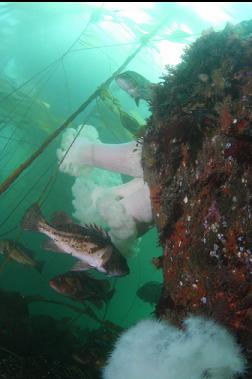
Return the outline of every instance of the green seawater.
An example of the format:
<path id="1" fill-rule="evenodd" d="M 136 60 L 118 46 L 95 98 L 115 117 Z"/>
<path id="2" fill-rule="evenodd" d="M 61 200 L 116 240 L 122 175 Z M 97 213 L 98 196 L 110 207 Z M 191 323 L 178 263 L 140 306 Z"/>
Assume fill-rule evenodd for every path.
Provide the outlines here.
<path id="1" fill-rule="evenodd" d="M 177 65 L 185 48 L 202 34 L 212 29 L 221 30 L 229 23 L 235 24 L 247 19 L 252 10 L 252 3 L 187 3 L 165 2 L 129 3 L 113 2 L 96 3 L 80 2 L 66 3 L 0 2 L 0 183 L 4 183 L 42 144 L 72 114 L 141 46 L 140 50 L 123 69 L 138 72 L 153 83 L 161 82 L 166 65 Z M 22 173 L 0 197 L 0 238 L 17 240 L 34 252 L 36 260 L 46 261 L 42 273 L 38 273 L 34 268 L 20 264 L 7 257 L 0 256 L 0 364 L 0 378 L 55 378 L 56 374 L 39 374 L 19 374 L 19 359 L 26 359 L 34 354 L 35 361 L 37 356 L 69 364 L 71 371 L 58 377 L 80 377 L 84 366 L 86 374 L 81 377 L 100 377 L 93 354 L 87 363 L 78 363 L 73 358 L 74 353 L 81 350 L 93 331 L 105 326 L 93 317 L 70 307 L 74 306 L 84 310 L 85 305 L 55 292 L 48 284 L 50 279 L 71 269 L 75 261 L 74 257 L 43 250 L 44 236 L 38 233 L 23 231 L 20 222 L 26 210 L 33 203 L 42 199 L 41 209 L 48 220 L 55 211 L 63 211 L 71 216 L 74 212 L 72 187 L 76 178 L 60 171 L 56 153 L 61 143 L 62 132 Z M 108 279 L 115 292 L 108 304 L 99 309 L 91 303 L 87 303 L 99 319 L 126 328 L 145 318 L 153 317 L 155 306 L 139 298 L 136 293 L 141 286 L 150 281 L 162 282 L 162 270 L 158 270 L 151 262 L 153 258 L 162 255 L 162 250 L 158 243 L 158 231 L 153 227 L 139 239 L 137 252 L 127 259 L 131 273 L 125 277 L 109 278 L 100 273 L 93 275 L 100 279 Z M 71 122 L 70 127 L 74 128 L 83 123 L 94 126 L 102 143 L 116 144 L 130 142 L 136 138 L 130 129 L 126 129 L 118 115 L 118 108 L 126 112 L 143 126 L 151 114 L 148 103 L 141 99 L 138 108 L 133 99 L 112 80 L 109 89 L 111 97 L 103 100 L 98 96 Z M 102 348 L 98 347 L 102 352 L 111 349 L 105 338 Z M 124 183 L 133 179 L 123 174 L 119 179 Z M 15 375 L 9 370 L 13 359 L 17 366 L 14 370 Z M 7 359 L 7 367 L 3 366 L 3 359 Z M 33 300 L 27 301 L 26 296 L 33 296 Z M 75 365 L 79 371 L 73 374 Z M 55 331 L 55 325 L 59 325 L 59 330 Z M 147 42 L 146 37 L 153 33 Z"/>

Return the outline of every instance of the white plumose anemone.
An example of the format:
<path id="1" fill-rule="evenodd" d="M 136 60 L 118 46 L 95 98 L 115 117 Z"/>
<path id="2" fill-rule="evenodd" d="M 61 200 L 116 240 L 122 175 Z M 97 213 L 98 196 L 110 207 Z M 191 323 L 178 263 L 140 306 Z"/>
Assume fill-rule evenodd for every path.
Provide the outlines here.
<path id="1" fill-rule="evenodd" d="M 107 144 L 99 142 L 98 134 L 95 128 L 90 125 L 85 125 L 80 132 L 81 125 L 77 129 L 69 128 L 63 135 L 61 146 L 62 147 L 56 151 L 60 161 L 66 153 L 66 157 L 60 166 L 60 170 L 74 176 L 78 176 L 85 167 L 95 167 L 100 168 L 134 177 L 143 177 L 143 171 L 141 163 L 141 145 L 134 141 L 128 143 L 116 144 Z M 79 136 L 75 139 L 75 138 L 80 130 Z"/>
<path id="2" fill-rule="evenodd" d="M 146 320 L 140 322 L 123 333 L 117 342 L 111 356 L 108 361 L 107 365 L 103 371 L 103 379 L 179 379 L 233 379 L 238 374 L 243 374 L 245 371 L 245 360 L 242 354 L 239 346 L 232 335 L 223 327 L 213 321 L 200 317 L 195 317 L 191 316 L 184 321 L 185 330 L 179 329 L 164 321 Z"/>
<path id="3" fill-rule="evenodd" d="M 77 177 L 72 188 L 73 196 L 74 216 L 82 223 L 97 223 L 109 227 L 111 239 L 124 255 L 129 255 L 135 248 L 137 238 L 149 229 L 153 221 L 149 187 L 143 180 L 143 171 L 141 163 L 141 146 L 135 141 L 123 144 L 104 144 L 99 141 L 98 134 L 95 128 L 86 124 L 80 132 L 81 125 L 76 130 L 72 128 L 68 129 L 63 135 L 61 147 L 57 152 L 58 158 L 61 163 L 59 167 L 61 171 Z M 117 173 L 130 175 L 134 178 L 126 183 L 122 183 L 121 175 Z"/>

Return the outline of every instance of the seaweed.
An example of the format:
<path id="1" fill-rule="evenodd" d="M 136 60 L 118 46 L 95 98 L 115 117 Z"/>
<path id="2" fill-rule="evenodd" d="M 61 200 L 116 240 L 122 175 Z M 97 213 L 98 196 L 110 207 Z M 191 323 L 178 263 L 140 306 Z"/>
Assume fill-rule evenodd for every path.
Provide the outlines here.
<path id="1" fill-rule="evenodd" d="M 0 336 L 1 340 L 0 351 L 0 378 L 3 379 L 78 379 L 96 379 L 100 378 L 100 372 L 105 362 L 115 340 L 122 328 L 108 321 L 104 321 L 101 327 L 95 330 L 83 329 L 74 325 L 74 319 L 64 318 L 57 320 L 49 315 L 34 315 L 30 314 L 28 305 L 34 300 L 36 300 L 36 296 L 23 296 L 17 292 L 8 292 L 0 291 Z M 43 302 L 43 298 L 38 298 Z M 78 313 L 82 310 L 78 308 Z"/>

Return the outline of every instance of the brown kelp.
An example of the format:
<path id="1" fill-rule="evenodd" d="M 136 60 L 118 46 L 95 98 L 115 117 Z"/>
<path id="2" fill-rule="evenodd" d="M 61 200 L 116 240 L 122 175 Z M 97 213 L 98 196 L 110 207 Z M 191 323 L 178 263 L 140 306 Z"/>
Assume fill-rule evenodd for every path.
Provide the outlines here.
<path id="1" fill-rule="evenodd" d="M 73 122 L 77 116 L 83 112 L 100 94 L 100 89 L 108 87 L 115 77 L 123 71 L 134 58 L 148 43 L 164 24 L 165 24 L 167 17 L 164 17 L 158 25 L 140 41 L 139 46 L 132 52 L 115 72 L 103 83 L 69 116 L 48 138 L 44 141 L 38 149 L 17 168 L 0 186 L 0 194 L 4 193 L 16 180 L 26 168 L 30 166 L 45 150 L 55 139 L 55 138 Z"/>
<path id="2" fill-rule="evenodd" d="M 6 126 L 10 124 L 18 129 L 22 128 L 30 131 L 31 134 L 35 130 L 48 134 L 54 130 L 61 121 L 60 117 L 56 117 L 50 108 L 50 105 L 45 101 L 39 98 L 39 96 L 33 93 L 36 92 L 36 86 L 28 91 L 18 90 L 16 84 L 12 82 L 7 78 L 1 78 L 0 83 L 0 113 L 1 125 L 0 130 L 4 130 Z"/>

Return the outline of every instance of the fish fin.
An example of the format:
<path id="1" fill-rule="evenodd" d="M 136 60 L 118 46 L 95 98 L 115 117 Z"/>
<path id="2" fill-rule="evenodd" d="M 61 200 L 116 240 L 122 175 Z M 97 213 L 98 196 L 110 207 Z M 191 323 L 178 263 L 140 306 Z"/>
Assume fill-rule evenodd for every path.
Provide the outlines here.
<path id="1" fill-rule="evenodd" d="M 64 224 L 72 224 L 75 222 L 64 212 L 60 212 L 62 211 L 53 213 L 51 220 L 52 225 L 58 227 L 56 226 L 60 226 Z"/>
<path id="2" fill-rule="evenodd" d="M 57 252 L 61 252 L 59 253 L 65 252 L 57 246 L 53 240 L 49 239 L 50 240 L 46 240 L 43 244 L 43 249 L 46 250 Z"/>
<path id="3" fill-rule="evenodd" d="M 38 203 L 34 203 L 26 212 L 21 222 L 21 225 L 24 230 L 39 231 L 39 223 L 41 222 L 45 222 L 45 221 L 42 215 L 40 207 Z"/>
<path id="4" fill-rule="evenodd" d="M 36 264 L 36 268 L 39 273 L 42 273 L 43 267 L 44 269 L 45 261 L 37 261 Z"/>
<path id="5" fill-rule="evenodd" d="M 74 265 L 71 269 L 71 271 L 84 271 L 94 268 L 87 263 L 80 260 L 75 264 Z"/>
<path id="6" fill-rule="evenodd" d="M 83 232 L 94 238 L 98 243 L 99 241 L 102 245 L 105 244 L 111 244 L 111 239 L 107 231 L 101 227 L 96 224 L 86 224 L 82 226 L 83 228 Z"/>
<path id="7" fill-rule="evenodd" d="M 137 98 L 134 98 L 136 106 L 138 107 L 139 105 L 140 97 L 135 97 Z"/>

